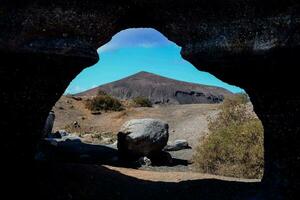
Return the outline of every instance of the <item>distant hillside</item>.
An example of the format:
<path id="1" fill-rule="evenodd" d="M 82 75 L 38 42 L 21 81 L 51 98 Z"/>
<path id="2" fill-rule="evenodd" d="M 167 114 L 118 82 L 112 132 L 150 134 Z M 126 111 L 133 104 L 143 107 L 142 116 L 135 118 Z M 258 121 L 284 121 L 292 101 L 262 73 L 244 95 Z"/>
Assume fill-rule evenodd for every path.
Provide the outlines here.
<path id="1" fill-rule="evenodd" d="M 117 81 L 102 85 L 92 89 L 76 94 L 76 96 L 93 96 L 97 95 L 98 91 L 101 90 L 117 98 L 125 100 L 140 96 L 146 97 L 150 99 L 152 103 L 157 104 L 185 104 L 208 103 L 217 103 L 222 102 L 225 96 L 232 95 L 234 94 L 223 88 L 192 83 L 180 81 L 160 76 L 152 73 L 144 72 L 140 72 L 130 76 Z"/>

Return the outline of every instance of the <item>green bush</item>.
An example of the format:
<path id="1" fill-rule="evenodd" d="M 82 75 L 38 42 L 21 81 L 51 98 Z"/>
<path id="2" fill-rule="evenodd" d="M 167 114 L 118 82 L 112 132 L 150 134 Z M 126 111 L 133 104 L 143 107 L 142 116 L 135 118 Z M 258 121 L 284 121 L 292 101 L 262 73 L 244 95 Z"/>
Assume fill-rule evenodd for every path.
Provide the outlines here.
<path id="1" fill-rule="evenodd" d="M 209 123 L 209 128 L 210 134 L 202 140 L 196 150 L 194 157 L 195 164 L 198 170 L 204 173 L 208 173 L 226 176 L 249 178 L 261 178 L 263 173 L 263 127 L 260 120 L 252 114 L 249 114 L 249 105 L 247 105 L 248 99 L 241 95 L 237 95 L 235 98 L 225 99 L 220 112 L 216 119 L 211 119 Z"/>
<path id="2" fill-rule="evenodd" d="M 109 110 L 114 111 L 119 111 L 123 110 L 123 107 L 120 101 L 117 99 L 106 94 L 98 94 L 97 96 L 93 98 L 86 101 L 86 107 L 93 112 L 102 110 L 107 111 Z"/>
<path id="3" fill-rule="evenodd" d="M 106 92 L 102 90 L 98 90 L 97 96 L 98 95 L 107 95 L 107 93 Z"/>
<path id="4" fill-rule="evenodd" d="M 133 98 L 133 101 L 136 106 L 143 107 L 152 107 L 152 103 L 148 98 L 139 96 L 140 97 L 137 97 Z"/>

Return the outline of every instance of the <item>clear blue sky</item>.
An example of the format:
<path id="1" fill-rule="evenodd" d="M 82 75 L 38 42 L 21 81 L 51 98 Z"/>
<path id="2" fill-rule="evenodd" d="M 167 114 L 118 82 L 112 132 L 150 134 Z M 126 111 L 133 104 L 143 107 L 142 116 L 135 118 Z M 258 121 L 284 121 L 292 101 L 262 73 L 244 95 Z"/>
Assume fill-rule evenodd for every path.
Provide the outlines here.
<path id="1" fill-rule="evenodd" d="M 99 62 L 93 66 L 87 68 L 78 75 L 70 84 L 65 93 L 77 93 L 100 85 L 106 83 L 114 81 L 136 73 L 141 71 L 145 71 L 172 78 L 179 80 L 209 85 L 219 86 L 227 89 L 233 92 L 239 92 L 243 91 L 242 89 L 225 83 L 208 73 L 199 71 L 191 64 L 183 59 L 180 54 L 181 47 L 170 41 L 163 35 L 154 29 L 146 28 L 140 28 L 138 29 L 128 29 L 120 32 L 115 35 L 110 42 L 99 48 L 98 51 L 100 58 Z"/>

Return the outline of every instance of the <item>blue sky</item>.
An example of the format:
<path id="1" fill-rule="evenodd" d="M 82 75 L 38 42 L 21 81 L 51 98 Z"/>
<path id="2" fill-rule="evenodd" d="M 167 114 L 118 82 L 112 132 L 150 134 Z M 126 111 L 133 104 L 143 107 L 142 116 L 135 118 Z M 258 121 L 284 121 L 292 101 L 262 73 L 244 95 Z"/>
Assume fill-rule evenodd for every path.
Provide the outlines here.
<path id="1" fill-rule="evenodd" d="M 141 28 L 137 29 L 127 29 L 120 32 L 115 35 L 110 42 L 99 48 L 98 51 L 100 58 L 99 62 L 92 66 L 87 68 L 78 75 L 69 85 L 65 93 L 73 94 L 107 83 L 111 82 L 142 71 L 151 72 L 160 75 L 179 80 L 203 84 L 223 87 L 233 92 L 239 92 L 243 91 L 242 89 L 225 83 L 208 73 L 199 71 L 191 64 L 183 59 L 180 54 L 181 47 L 170 41 L 163 35 L 154 29 L 148 28 Z"/>

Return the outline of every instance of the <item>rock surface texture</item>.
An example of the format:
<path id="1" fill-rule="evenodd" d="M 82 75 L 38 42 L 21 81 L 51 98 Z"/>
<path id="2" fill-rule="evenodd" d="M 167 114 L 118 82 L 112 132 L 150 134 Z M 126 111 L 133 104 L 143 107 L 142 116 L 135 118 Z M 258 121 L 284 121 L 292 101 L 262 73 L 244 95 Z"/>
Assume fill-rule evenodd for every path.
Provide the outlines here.
<path id="1" fill-rule="evenodd" d="M 21 2 L 14 0 L 8 1 L 2 0 L 0 7 L 0 57 L 1 61 L 0 76 L 1 105 L 4 109 L 0 123 L 2 139 L 1 149 L 2 155 L 2 167 L 6 168 L 5 172 L 13 170 L 13 175 L 8 179 L 23 180 L 18 176 L 26 174 L 21 172 L 31 168 L 30 164 L 33 159 L 37 143 L 41 137 L 44 123 L 51 108 L 62 94 L 72 79 L 82 70 L 98 61 L 97 48 L 109 41 L 113 35 L 124 29 L 132 27 L 153 27 L 182 47 L 181 55 L 200 70 L 207 71 L 228 83 L 242 87 L 249 94 L 257 114 L 262 121 L 265 132 L 265 170 L 261 186 L 262 192 L 257 196 L 263 199 L 295 199 L 295 193 L 299 187 L 300 128 L 300 95 L 298 91 L 300 42 L 300 3 L 296 0 L 183 0 L 148 0 L 105 0 L 101 1 L 91 0 L 41 1 L 25 0 Z M 23 164 L 22 170 L 18 167 L 15 171 L 13 166 L 19 166 L 19 162 Z"/>
<path id="2" fill-rule="evenodd" d="M 126 154 L 140 156 L 147 156 L 155 154 L 160 152 L 166 145 L 168 141 L 169 136 L 168 129 L 169 128 L 168 124 L 163 121 L 155 119 L 134 119 L 125 123 L 120 130 L 118 134 L 118 149 L 121 154 Z"/>

